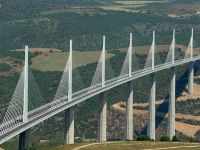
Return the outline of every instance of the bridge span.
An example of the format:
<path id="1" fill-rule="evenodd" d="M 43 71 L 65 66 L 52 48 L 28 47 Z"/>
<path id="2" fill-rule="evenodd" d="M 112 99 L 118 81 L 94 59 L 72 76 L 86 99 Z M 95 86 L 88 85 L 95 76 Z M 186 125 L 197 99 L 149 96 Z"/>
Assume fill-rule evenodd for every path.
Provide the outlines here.
<path id="1" fill-rule="evenodd" d="M 144 68 L 140 70 L 134 71 L 132 69 L 133 50 L 132 49 L 132 34 L 130 34 L 130 43 L 126 59 L 124 63 L 123 73 L 118 77 L 106 80 L 106 74 L 105 70 L 106 66 L 105 61 L 106 48 L 105 43 L 105 36 L 103 36 L 103 48 L 97 69 L 99 73 L 95 82 L 91 86 L 76 92 L 72 93 L 72 40 L 70 40 L 70 51 L 68 61 L 61 80 L 58 91 L 66 88 L 68 93 L 54 99 L 54 101 L 41 106 L 30 111 L 28 110 L 29 106 L 28 99 L 28 78 L 29 74 L 28 59 L 28 46 L 25 46 L 25 62 L 24 69 L 21 76 L 23 87 L 21 93 L 24 93 L 21 104 L 19 101 L 10 103 L 10 109 L 17 109 L 16 107 L 22 108 L 21 109 L 18 114 L 12 115 L 11 112 L 7 111 L 4 120 L 0 126 L 0 145 L 15 136 L 19 135 L 20 140 L 19 149 L 23 150 L 27 147 L 28 141 L 28 130 L 32 127 L 53 116 L 65 110 L 65 131 L 64 135 L 66 144 L 74 144 L 74 106 L 98 94 L 101 102 L 101 110 L 99 118 L 99 141 L 106 141 L 106 110 L 107 108 L 106 91 L 123 84 L 127 84 L 129 96 L 126 107 L 126 140 L 133 140 L 133 110 L 132 106 L 133 100 L 133 85 L 132 81 L 143 76 L 150 75 L 150 85 L 151 87 L 149 97 L 149 118 L 147 130 L 147 134 L 151 139 L 155 140 L 155 102 L 156 84 L 155 73 L 162 70 L 167 69 L 171 69 L 170 80 L 169 106 L 168 128 L 167 133 L 171 140 L 175 134 L 175 98 L 176 67 L 183 64 L 189 63 L 188 88 L 190 95 L 193 91 L 193 86 L 194 63 L 200 59 L 200 56 L 193 53 L 193 28 L 189 46 L 185 56 L 183 59 L 176 60 L 175 57 L 176 46 L 175 41 L 175 29 L 173 32 L 173 38 L 169 52 L 165 63 L 155 65 L 155 32 L 153 32 L 153 39 L 150 51 Z"/>

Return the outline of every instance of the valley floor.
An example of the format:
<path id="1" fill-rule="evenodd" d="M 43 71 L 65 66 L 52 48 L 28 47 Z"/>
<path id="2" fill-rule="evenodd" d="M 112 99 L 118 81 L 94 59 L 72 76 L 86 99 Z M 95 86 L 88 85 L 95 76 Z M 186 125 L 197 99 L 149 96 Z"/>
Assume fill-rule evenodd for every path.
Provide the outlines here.
<path id="1" fill-rule="evenodd" d="M 185 135 L 192 137 L 195 137 L 196 132 L 200 130 L 200 125 L 195 125 L 182 122 L 178 121 L 176 121 L 176 130 L 184 134 Z M 195 83 L 193 84 L 194 90 L 193 95 L 189 95 L 188 93 L 184 91 L 181 95 L 182 96 L 178 97 L 176 101 L 179 102 L 188 101 L 186 100 L 196 99 L 200 98 L 200 92 L 199 94 L 200 89 L 200 85 Z M 176 113 L 176 119 L 184 119 L 192 121 L 200 121 L 200 117 L 195 115 L 189 114 Z M 125 102 L 123 101 L 121 101 L 117 103 L 113 105 L 112 104 L 112 108 L 117 111 L 124 112 L 125 112 Z M 143 116 L 148 114 L 148 110 L 146 109 L 134 109 L 133 113 L 135 114 L 133 115 L 143 115 Z M 138 107 L 142 107 L 144 108 L 148 106 L 148 103 L 134 103 L 133 106 Z M 158 116 L 163 117 L 161 116 L 167 117 L 167 114 L 162 112 L 156 111 L 156 116 Z M 156 105 L 159 105 L 165 103 L 164 99 L 160 100 L 158 100 L 156 101 Z M 194 78 L 198 78 L 200 77 L 196 77 Z"/>

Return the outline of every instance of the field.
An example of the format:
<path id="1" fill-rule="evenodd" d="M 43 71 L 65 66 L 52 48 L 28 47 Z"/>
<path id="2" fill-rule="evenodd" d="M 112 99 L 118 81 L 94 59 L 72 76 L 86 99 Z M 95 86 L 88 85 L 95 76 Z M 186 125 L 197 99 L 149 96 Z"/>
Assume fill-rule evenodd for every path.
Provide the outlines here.
<path id="1" fill-rule="evenodd" d="M 142 1 L 144 0 L 140 1 L 136 1 L 126 0 L 128 1 L 124 0 L 126 1 L 113 1 L 109 3 L 103 3 L 106 5 L 102 6 L 99 7 L 105 10 L 120 11 L 130 12 L 134 12 L 138 11 L 136 9 L 141 7 L 146 6 L 153 3 L 165 3 L 170 1 L 165 0 L 167 1 Z"/>
<path id="2" fill-rule="evenodd" d="M 126 1 L 114 1 L 114 3 L 125 5 L 138 5 L 145 4 L 156 3 L 160 3 L 169 2 L 167 1 L 134 1 L 128 0 Z"/>
<path id="3" fill-rule="evenodd" d="M 175 142 L 177 143 L 169 142 L 139 142 L 133 141 L 135 142 L 129 141 L 125 141 L 127 142 L 114 142 L 96 143 L 86 144 L 86 143 L 82 145 L 78 144 L 79 145 L 73 144 L 75 145 L 69 145 L 57 147 L 49 150 L 87 150 L 125 150 L 123 149 L 130 150 L 148 150 L 155 149 L 153 150 L 160 149 L 170 149 L 174 148 L 178 150 L 197 150 L 200 148 L 200 144 L 198 143 L 187 143 Z"/>
<path id="4" fill-rule="evenodd" d="M 133 51 L 138 54 L 148 54 L 148 53 L 150 49 L 150 45 L 146 45 L 148 46 L 137 46 L 133 47 Z M 165 52 L 169 52 L 170 46 L 171 45 L 156 45 L 155 50 L 157 52 L 162 52 L 160 53 Z M 176 48 L 176 49 L 180 49 L 183 50 L 181 51 L 185 53 L 187 49 L 187 47 L 183 45 L 178 45 L 177 43 Z M 194 55 L 199 54 L 199 50 L 200 49 L 196 48 L 194 50 Z M 119 50 L 123 52 L 127 52 L 127 48 L 120 48 Z"/>
<path id="5" fill-rule="evenodd" d="M 42 52 L 42 54 L 40 54 L 32 59 L 32 68 L 35 69 L 42 71 L 63 71 L 65 66 L 67 62 L 68 56 L 68 52 L 62 52 L 56 49 L 48 49 L 42 48 L 44 49 L 38 48 L 31 48 L 30 51 L 35 52 L 35 51 Z M 74 51 L 73 54 L 73 68 L 74 68 L 97 62 L 99 60 L 101 51 L 85 51 L 87 52 Z M 149 48 L 150 50 L 150 46 L 135 46 L 137 47 L 133 47 L 133 51 L 137 53 L 138 54 L 148 54 Z M 169 51 L 169 45 L 157 45 L 156 50 L 157 48 L 157 52 L 165 52 Z M 186 47 L 181 45 L 177 45 L 177 48 L 181 48 L 184 52 L 186 49 Z M 108 52 L 107 59 L 108 59 L 115 55 L 112 54 Z M 118 50 L 120 50 L 123 52 L 127 52 L 127 48 L 122 48 Z M 49 52 L 50 50 L 54 52 L 51 53 Z"/>
<path id="6" fill-rule="evenodd" d="M 32 59 L 32 63 L 31 67 L 34 69 L 36 69 L 42 71 L 63 71 L 65 66 L 67 62 L 68 56 L 68 52 L 62 52 L 56 49 L 40 48 L 30 48 L 30 51 L 35 52 L 35 51 L 42 52 L 42 53 Z M 98 59 L 99 61 L 101 51 L 85 51 L 87 52 L 74 51 L 73 54 L 73 68 L 74 68 L 86 65 L 92 63 L 98 62 Z M 136 46 L 138 47 L 133 47 L 133 51 L 139 54 L 148 54 L 148 52 L 150 48 L 150 46 Z M 157 48 L 157 52 L 169 51 L 169 45 L 158 45 Z M 107 56 L 107 60 L 115 55 L 110 53 Z M 121 48 L 123 49 L 119 49 L 123 52 L 127 52 L 127 48 Z M 176 46 L 179 47 L 185 50 L 187 48 L 186 47 L 178 45 Z M 54 52 L 51 53 L 49 52 L 50 50 Z"/>
<path id="7" fill-rule="evenodd" d="M 114 4 L 112 5 L 108 5 L 99 7 L 105 10 L 120 11 L 131 12 L 135 12 L 137 11 L 133 9 L 137 8 L 142 7 L 147 5 L 143 4 L 131 5 L 133 4 L 130 5 L 126 5 Z"/>
<path id="8" fill-rule="evenodd" d="M 200 8 L 200 4 L 198 3 L 162 3 L 158 4 L 158 3 L 154 5 L 149 5 L 146 7 L 144 8 L 148 9 L 152 9 L 156 11 L 157 10 L 165 10 L 165 12 L 169 17 L 176 18 L 181 18 L 179 17 L 185 18 L 190 17 L 197 14 L 198 16 L 199 14 Z"/>
<path id="9" fill-rule="evenodd" d="M 32 68 L 42 71 L 63 71 L 65 66 L 67 62 L 68 56 L 68 52 L 57 52 L 55 53 L 43 53 L 37 56 L 32 59 Z M 100 53 L 101 51 L 83 52 L 76 51 L 74 52 L 73 53 L 73 65 L 74 69 L 76 67 L 83 66 L 88 64 L 93 63 L 98 61 L 100 57 Z M 112 54 L 108 54 L 107 57 L 107 59 L 112 57 L 114 55 Z"/>
<path id="10" fill-rule="evenodd" d="M 98 11 L 94 8 L 82 7 L 68 7 L 66 8 L 57 9 L 49 10 L 42 11 L 41 10 L 40 15 L 46 16 L 44 15 L 49 15 L 63 13 L 67 14 L 68 13 L 84 14 L 94 14 Z"/>

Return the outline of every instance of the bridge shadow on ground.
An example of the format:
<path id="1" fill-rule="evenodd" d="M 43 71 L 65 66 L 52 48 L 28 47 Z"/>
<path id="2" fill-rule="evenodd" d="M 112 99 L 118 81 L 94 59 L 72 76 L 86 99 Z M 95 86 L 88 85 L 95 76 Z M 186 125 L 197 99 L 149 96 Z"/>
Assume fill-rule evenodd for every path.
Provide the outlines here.
<path id="1" fill-rule="evenodd" d="M 166 95 L 164 99 L 165 99 L 165 102 L 161 104 L 156 107 L 156 112 L 160 112 L 163 114 L 161 115 L 156 115 L 156 124 L 155 128 L 157 129 L 161 124 L 166 115 L 167 115 L 168 111 L 168 102 L 167 100 L 169 99 L 169 95 L 170 94 Z M 188 85 L 188 80 L 189 68 L 187 68 L 187 69 L 184 73 L 179 79 L 180 80 L 176 80 L 176 101 L 178 97 L 182 95 L 181 94 L 184 90 L 187 91 L 186 89 L 187 83 Z M 195 62 L 194 67 L 194 76 L 199 75 L 199 72 L 198 72 L 200 68 L 200 61 L 196 61 L 198 62 Z M 147 133 L 147 124 L 140 134 L 142 135 L 146 135 Z"/>

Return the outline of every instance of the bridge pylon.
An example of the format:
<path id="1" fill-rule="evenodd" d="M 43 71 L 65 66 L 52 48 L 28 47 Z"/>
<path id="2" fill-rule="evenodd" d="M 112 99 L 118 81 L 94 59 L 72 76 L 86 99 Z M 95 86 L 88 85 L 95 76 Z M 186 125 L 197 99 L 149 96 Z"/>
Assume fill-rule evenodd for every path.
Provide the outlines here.
<path id="1" fill-rule="evenodd" d="M 66 110 L 65 109 L 64 124 L 64 143 L 67 144 L 74 144 L 74 107 L 72 107 L 70 108 Z M 69 72 L 68 81 L 68 101 L 72 101 L 72 62 L 73 64 L 72 59 L 72 40 L 70 40 L 70 49 L 68 61 L 69 63 L 68 74 Z"/>
<path id="2" fill-rule="evenodd" d="M 28 149 L 29 141 L 29 137 L 30 133 L 29 135 L 30 130 L 27 130 L 25 131 L 21 133 L 20 132 L 19 139 L 19 150 L 27 150 Z"/>
<path id="3" fill-rule="evenodd" d="M 102 87 L 106 86 L 105 85 L 105 52 L 106 54 L 105 47 L 105 36 L 103 36 L 103 43 L 102 56 L 102 61 L 101 59 L 102 67 Z"/>
<path id="4" fill-rule="evenodd" d="M 66 110 L 65 109 L 64 116 L 65 114 L 64 119 L 64 144 L 74 144 L 74 107 L 72 107 L 70 108 Z"/>
<path id="5" fill-rule="evenodd" d="M 28 121 L 28 71 L 29 73 L 28 68 L 29 70 L 28 65 L 28 47 L 26 44 L 25 49 L 25 57 L 24 72 L 24 90 L 23 105 L 23 123 L 29 122 Z M 29 142 L 29 130 L 27 130 L 25 131 L 21 133 L 20 132 L 19 139 L 19 150 L 26 150 L 28 148 Z"/>
<path id="6" fill-rule="evenodd" d="M 191 36 L 191 59 L 193 59 L 193 55 L 194 43 L 194 31 L 192 27 Z"/>
<path id="7" fill-rule="evenodd" d="M 107 139 L 106 133 L 107 129 L 107 105 L 106 92 L 104 92 L 99 94 L 99 100 L 101 104 L 100 107 L 99 121 L 98 130 L 98 140 L 101 142 L 108 140 Z M 102 69 L 101 67 L 102 75 L 102 87 L 106 86 L 105 85 L 105 49 L 106 51 L 105 44 L 105 36 L 103 36 L 103 43 L 102 56 L 101 60 L 102 66 L 101 65 Z"/>
<path id="8" fill-rule="evenodd" d="M 193 86 L 194 78 L 193 80 L 194 72 L 194 62 L 190 62 L 189 65 L 189 69 L 188 82 L 188 92 L 191 96 L 193 93 Z"/>
<path id="9" fill-rule="evenodd" d="M 167 130 L 167 134 L 171 141 L 174 135 L 175 137 L 175 109 L 176 93 L 176 67 L 174 66 L 170 68 L 170 74 L 171 72 L 170 79 L 170 89 L 169 94 L 168 111 L 168 119 Z M 173 30 L 173 34 L 172 49 L 172 64 L 174 64 L 175 45 L 175 30 Z"/>
<path id="10" fill-rule="evenodd" d="M 69 68 L 68 72 L 69 76 L 68 74 L 68 101 L 71 101 L 72 99 L 72 62 L 73 64 L 72 59 L 72 40 L 70 40 L 70 46 L 69 59 L 68 57 L 69 61 L 68 59 L 69 63 L 69 67 L 68 70 Z"/>
<path id="11" fill-rule="evenodd" d="M 149 103 L 149 111 L 148 115 L 149 115 L 148 119 L 147 134 L 151 139 L 155 140 L 155 100 L 156 86 L 155 73 L 151 73 L 153 74 L 150 74 L 150 88 Z"/>
<path id="12" fill-rule="evenodd" d="M 128 98 L 126 102 L 126 140 L 133 140 L 133 81 L 131 81 L 127 83 L 128 85 Z"/>
<path id="13" fill-rule="evenodd" d="M 129 49 L 128 54 L 129 52 L 129 77 L 131 77 L 132 69 L 132 48 L 133 50 L 132 45 L 132 33 L 130 33 L 130 42 Z"/>
<path id="14" fill-rule="evenodd" d="M 193 82 L 194 78 L 193 80 L 194 72 L 194 62 L 193 61 L 189 63 L 189 68 L 188 83 L 188 91 L 191 96 L 193 92 L 193 84 L 194 80 Z M 190 56 L 192 60 L 193 58 L 193 45 L 194 41 L 193 34 L 193 29 L 192 27 L 191 40 L 191 45 L 190 50 L 191 48 L 191 56 Z"/>
<path id="15" fill-rule="evenodd" d="M 23 122 L 27 122 L 28 120 L 28 46 L 25 46 L 25 57 L 24 72 L 24 97 L 23 101 L 24 99 L 23 104 Z"/>
<path id="16" fill-rule="evenodd" d="M 151 52 L 152 56 L 151 55 L 152 58 L 152 70 L 154 70 L 155 62 L 155 31 L 153 31 L 153 37 L 152 50 L 152 54 Z"/>
<path id="17" fill-rule="evenodd" d="M 176 33 L 174 28 L 173 32 L 173 36 L 172 47 L 172 64 L 174 64 L 175 58 L 175 43 L 176 45 L 175 35 Z"/>
<path id="18" fill-rule="evenodd" d="M 176 70 L 175 66 L 171 68 L 170 71 L 171 72 L 170 79 L 171 77 L 170 86 L 169 102 L 168 105 L 168 121 L 167 130 L 167 134 L 171 141 L 174 135 L 175 137 L 175 108 L 176 92 Z"/>
<path id="19" fill-rule="evenodd" d="M 107 128 L 107 105 L 106 92 L 104 92 L 99 95 L 100 104 L 101 102 L 100 109 L 99 119 L 98 132 L 98 140 L 101 142 L 103 142 L 107 140 L 107 134 L 106 136 Z"/>

